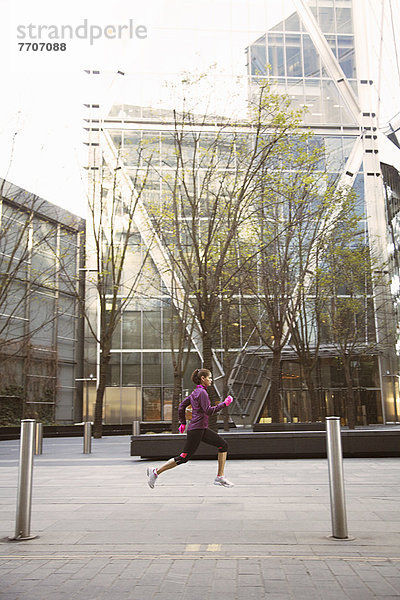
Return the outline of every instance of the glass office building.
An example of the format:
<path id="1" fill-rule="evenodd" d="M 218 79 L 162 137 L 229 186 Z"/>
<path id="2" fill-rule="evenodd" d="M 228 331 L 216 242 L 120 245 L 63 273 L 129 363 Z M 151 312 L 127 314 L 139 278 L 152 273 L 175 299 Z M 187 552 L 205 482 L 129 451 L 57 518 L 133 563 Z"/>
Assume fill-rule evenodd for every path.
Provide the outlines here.
<path id="1" fill-rule="evenodd" d="M 358 194 L 358 211 L 363 220 L 365 240 L 371 250 L 371 254 L 378 257 L 382 264 L 388 264 L 388 229 L 390 225 L 384 192 L 382 163 L 388 154 L 388 160 L 395 160 L 396 148 L 388 148 L 387 140 L 379 130 L 379 102 L 376 92 L 377 84 L 371 73 L 372 60 L 368 65 L 366 58 L 373 55 L 362 12 L 369 8 L 351 0 L 312 0 L 295 3 L 298 10 L 279 23 L 247 49 L 251 93 L 263 80 L 268 80 L 279 93 L 287 94 L 293 105 L 306 110 L 304 125 L 312 129 L 325 149 L 327 167 L 341 184 L 352 186 Z M 375 314 L 376 339 L 382 350 L 373 357 L 358 357 L 354 378 L 359 423 L 398 421 L 398 361 L 394 351 L 394 323 L 392 303 L 388 290 L 375 289 L 371 297 Z M 320 359 L 316 378 L 329 412 L 342 415 L 345 411 L 343 390 L 344 378 L 337 357 Z M 299 371 L 295 364 L 288 363 L 283 374 L 288 379 L 286 397 L 287 405 L 299 404 L 303 395 L 298 385 Z M 384 295 L 387 301 L 377 300 Z M 392 269 L 391 277 L 397 278 Z"/>
<path id="2" fill-rule="evenodd" d="M 46 423 L 70 424 L 82 420 L 80 389 L 81 385 L 78 381 L 82 376 L 83 344 L 83 332 L 77 296 L 83 294 L 79 269 L 83 261 L 85 224 L 84 220 L 4 180 L 0 180 L 0 276 L 1 280 L 0 303 L 0 359 L 1 381 L 0 392 L 3 423 L 19 422 L 19 418 L 34 418 Z"/>
<path id="3" fill-rule="evenodd" d="M 248 69 L 247 85 L 250 101 L 263 81 L 269 81 L 273 91 L 289 96 L 293 108 L 305 109 L 303 127 L 314 132 L 316 141 L 324 150 L 326 168 L 338 185 L 353 187 L 357 194 L 357 208 L 366 243 L 374 254 L 390 267 L 386 283 L 371 292 L 369 299 L 378 351 L 368 356 L 359 355 L 353 365 L 358 424 L 392 422 L 398 420 L 398 362 L 394 341 L 395 315 L 389 290 L 391 278 L 393 291 L 398 277 L 396 204 L 398 193 L 393 174 L 400 150 L 379 130 L 379 107 L 371 65 L 366 62 L 368 40 L 364 34 L 363 3 L 350 0 L 295 0 L 294 11 L 246 48 Z M 172 374 L 168 326 L 173 308 L 162 291 L 165 254 L 160 246 L 151 256 L 146 283 L 124 312 L 114 340 L 105 401 L 104 422 L 129 422 L 136 418 L 144 420 L 170 420 L 171 414 Z M 99 119 L 94 105 L 89 122 L 90 169 L 104 163 L 110 165 L 119 153 L 123 158 L 122 170 L 130 182 L 136 168 L 136 149 L 144 142 L 153 152 L 157 165 L 150 173 L 146 192 L 149 198 L 163 197 L 162 171 L 171 168 L 173 123 L 172 112 L 121 104 L 114 106 L 106 118 Z M 315 373 L 315 384 L 325 413 L 346 416 L 344 375 L 338 357 L 332 348 L 322 345 L 320 358 Z M 287 420 L 310 421 L 306 390 L 298 362 L 288 346 L 282 365 L 282 399 Z M 237 367 L 229 380 L 233 391 L 247 364 L 247 376 L 254 378 L 254 372 L 263 372 L 264 381 L 268 381 L 268 351 L 249 341 L 249 332 L 239 316 L 237 347 L 230 349 L 238 355 Z M 268 387 L 261 381 L 258 386 L 257 410 L 252 412 L 251 419 L 269 418 Z M 143 220 L 138 219 L 136 243 L 132 243 L 132 255 L 143 256 L 146 246 L 146 233 Z M 96 370 L 96 348 L 88 351 L 87 371 Z M 200 347 L 197 353 L 195 348 L 187 373 L 197 366 L 201 352 Z M 187 375 L 182 386 L 189 389 L 190 383 Z M 387 301 L 378 303 L 376 299 L 384 294 Z M 131 194 L 128 183 L 123 194 Z M 137 265 L 137 258 L 132 258 L 132 265 Z M 94 383 L 90 398 L 93 403 Z"/>

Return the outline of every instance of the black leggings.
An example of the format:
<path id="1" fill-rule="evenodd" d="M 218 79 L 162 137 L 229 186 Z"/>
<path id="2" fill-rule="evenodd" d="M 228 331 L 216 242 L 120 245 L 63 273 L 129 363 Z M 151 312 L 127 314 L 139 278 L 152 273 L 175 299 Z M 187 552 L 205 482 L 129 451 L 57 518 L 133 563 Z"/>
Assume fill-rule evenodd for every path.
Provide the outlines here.
<path id="1" fill-rule="evenodd" d="M 227 452 L 228 446 L 225 440 L 212 430 L 208 429 L 195 429 L 187 431 L 187 439 L 182 453 L 178 456 L 174 458 L 175 461 L 178 465 L 187 462 L 194 454 L 201 442 L 217 447 L 219 453 Z"/>

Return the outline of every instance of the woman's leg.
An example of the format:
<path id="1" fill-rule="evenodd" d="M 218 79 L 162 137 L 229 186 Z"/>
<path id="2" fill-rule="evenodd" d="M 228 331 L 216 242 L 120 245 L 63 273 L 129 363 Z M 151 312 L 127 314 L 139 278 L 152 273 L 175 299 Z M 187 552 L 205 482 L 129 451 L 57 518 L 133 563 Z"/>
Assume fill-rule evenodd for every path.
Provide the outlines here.
<path id="1" fill-rule="evenodd" d="M 188 431 L 185 445 L 182 453 L 178 456 L 169 460 L 160 467 L 151 469 L 150 466 L 147 470 L 148 484 L 153 489 L 157 478 L 160 474 L 188 461 L 195 452 L 201 441 L 205 430 L 201 429 L 198 430 L 194 430 Z"/>
<path id="2" fill-rule="evenodd" d="M 224 472 L 227 456 L 227 452 L 228 446 L 225 440 L 215 432 L 209 429 L 206 429 L 202 441 L 210 445 L 214 446 L 218 448 L 218 472 L 217 477 L 224 477 Z"/>
<path id="3" fill-rule="evenodd" d="M 171 458 L 170 460 L 165 463 L 160 467 L 155 469 L 157 474 L 158 475 L 177 466 L 177 463 L 174 458 Z"/>
<path id="4" fill-rule="evenodd" d="M 218 452 L 218 475 L 216 476 L 220 477 L 224 476 L 224 472 L 227 455 L 227 452 Z"/>
<path id="5" fill-rule="evenodd" d="M 187 431 L 187 436 L 185 445 L 183 450 L 181 454 L 173 459 L 177 465 L 182 464 L 188 462 L 193 455 L 197 449 L 201 441 L 202 441 L 203 435 L 206 430 L 202 429 L 196 429 Z"/>

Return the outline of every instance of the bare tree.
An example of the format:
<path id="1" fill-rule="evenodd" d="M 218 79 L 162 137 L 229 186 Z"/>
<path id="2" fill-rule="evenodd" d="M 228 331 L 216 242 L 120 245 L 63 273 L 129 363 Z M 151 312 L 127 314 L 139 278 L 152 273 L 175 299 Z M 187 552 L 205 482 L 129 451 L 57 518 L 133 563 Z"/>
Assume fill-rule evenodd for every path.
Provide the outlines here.
<path id="1" fill-rule="evenodd" d="M 248 283 L 257 299 L 261 316 L 256 317 L 253 310 L 253 320 L 264 345 L 270 349 L 272 354 L 271 369 L 271 384 L 269 398 L 272 421 L 277 423 L 282 419 L 281 386 L 281 374 L 282 352 L 292 336 L 300 335 L 302 313 L 301 308 L 306 297 L 314 287 L 315 292 L 318 257 L 332 231 L 332 217 L 346 210 L 348 192 L 327 185 L 326 177 L 320 168 L 321 154 L 319 149 L 310 144 L 310 135 L 300 134 L 285 140 L 281 147 L 281 167 L 266 175 L 262 192 L 259 199 L 259 210 L 253 233 L 261 252 L 255 255 L 252 269 L 248 269 Z"/>
<path id="2" fill-rule="evenodd" d="M 361 356 L 376 354 L 383 350 L 377 342 L 375 324 L 373 317 L 374 311 L 373 300 L 378 303 L 383 300 L 378 298 L 373 299 L 373 274 L 381 270 L 373 266 L 369 249 L 356 227 L 350 227 L 341 221 L 339 229 L 342 235 L 335 234 L 326 249 L 325 256 L 325 268 L 323 276 L 324 314 L 327 325 L 327 336 L 329 341 L 335 349 L 342 365 L 346 387 L 346 411 L 349 428 L 354 429 L 357 421 L 356 404 L 354 390 L 354 365 Z"/>
<path id="3" fill-rule="evenodd" d="M 299 305 L 296 315 L 291 315 L 289 320 L 290 334 L 290 338 L 289 343 L 296 353 L 299 361 L 301 372 L 301 376 L 305 383 L 308 395 L 310 406 L 309 414 L 312 422 L 321 421 L 325 415 L 314 382 L 314 373 L 320 355 L 321 339 L 321 335 L 324 329 L 325 315 L 323 311 L 324 303 L 323 297 L 321 293 L 318 273 L 316 273 L 313 284 L 312 289 L 307 292 L 302 288 L 300 292 Z"/>
<path id="4" fill-rule="evenodd" d="M 169 304 L 170 308 L 169 331 L 169 338 L 173 370 L 174 383 L 172 403 L 172 432 L 177 434 L 179 425 L 178 414 L 178 407 L 181 400 L 182 384 L 183 378 L 187 368 L 190 356 L 190 351 L 192 347 L 192 336 L 194 331 L 195 317 L 192 310 L 189 296 L 185 293 L 182 298 L 177 289 L 178 285 L 172 272 L 171 277 L 170 295 Z"/>
<path id="5" fill-rule="evenodd" d="M 353 232 L 358 225 L 359 219 L 354 211 L 355 195 L 352 189 L 336 187 L 338 182 L 334 181 L 326 188 L 325 195 L 327 209 L 322 219 L 317 221 L 320 230 L 318 238 L 314 244 L 311 269 L 306 274 L 306 284 L 299 286 L 298 305 L 294 311 L 292 304 L 288 308 L 288 326 L 290 333 L 290 345 L 295 351 L 298 357 L 302 376 L 305 382 L 310 403 L 310 412 L 312 421 L 322 420 L 325 414 L 314 384 L 314 373 L 320 354 L 321 342 L 324 341 L 327 328 L 326 317 L 326 259 L 327 247 L 331 250 L 334 246 L 332 240 L 339 241 L 341 245 L 349 244 L 350 238 L 343 228 L 338 230 L 337 223 L 342 223 L 344 228 Z"/>
<path id="6" fill-rule="evenodd" d="M 135 219 L 137 209 L 146 186 L 148 169 L 137 169 L 128 192 L 128 187 L 121 171 L 119 155 L 112 172 L 106 164 L 102 165 L 92 183 L 88 207 L 89 217 L 87 225 L 88 230 L 86 295 L 88 300 L 80 296 L 81 309 L 89 330 L 99 349 L 98 370 L 93 436 L 98 439 L 102 435 L 103 403 L 112 346 L 113 336 L 120 321 L 122 312 L 132 299 L 141 277 L 143 277 L 150 261 L 150 248 L 149 246 L 136 266 L 136 273 L 128 272 L 128 260 L 133 251 L 132 246 L 136 232 Z M 138 158 L 140 163 L 142 148 L 137 148 Z"/>
<path id="7" fill-rule="evenodd" d="M 280 96 L 272 94 L 267 87 L 261 87 L 258 102 L 253 108 L 249 120 L 240 123 L 235 120 L 200 117 L 185 108 L 180 112 L 174 112 L 174 130 L 172 135 L 173 159 L 171 168 L 168 173 L 158 172 L 166 187 L 162 207 L 156 206 L 151 207 L 153 216 L 158 222 L 157 232 L 168 251 L 171 267 L 186 293 L 190 296 L 192 305 L 201 334 L 204 366 L 211 369 L 213 364 L 213 349 L 219 337 L 220 299 L 230 293 L 232 285 L 232 250 L 247 233 L 246 224 L 251 220 L 267 169 L 273 165 L 276 155 L 276 148 L 281 149 L 281 142 L 289 132 L 294 131 L 299 119 L 299 114 L 288 111 L 288 102 Z M 212 400 L 217 395 L 211 390 Z M 233 268 L 237 271 L 236 263 Z"/>

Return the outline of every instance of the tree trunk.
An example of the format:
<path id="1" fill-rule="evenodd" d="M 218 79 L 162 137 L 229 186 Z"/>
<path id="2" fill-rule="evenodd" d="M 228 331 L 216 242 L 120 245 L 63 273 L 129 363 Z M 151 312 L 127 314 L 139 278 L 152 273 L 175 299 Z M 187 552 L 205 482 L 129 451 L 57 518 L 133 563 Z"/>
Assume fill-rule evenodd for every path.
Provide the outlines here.
<path id="1" fill-rule="evenodd" d="M 351 374 L 351 370 L 349 362 L 349 359 L 346 358 L 343 362 L 346 383 L 347 391 L 346 395 L 347 399 L 347 418 L 349 429 L 355 429 L 356 421 L 355 399 L 354 397 L 353 382 Z"/>
<path id="2" fill-rule="evenodd" d="M 172 433 L 178 433 L 179 420 L 178 415 L 178 410 L 181 398 L 182 382 L 182 374 L 178 371 L 174 371 L 174 384 L 172 406 Z"/>
<path id="3" fill-rule="evenodd" d="M 102 437 L 103 409 L 103 402 L 106 383 L 107 370 L 110 358 L 110 353 L 103 354 L 102 352 L 100 356 L 99 375 L 99 379 L 96 394 L 95 413 L 94 418 L 93 437 L 98 439 Z"/>
<path id="4" fill-rule="evenodd" d="M 207 330 L 203 330 L 203 368 L 209 369 L 213 373 L 212 346 L 211 337 L 209 333 L 209 328 L 205 329 Z M 210 398 L 211 405 L 215 405 L 219 400 L 214 384 L 208 388 L 208 394 Z M 219 430 L 218 429 L 217 422 L 217 415 L 212 415 L 209 419 L 209 428 L 215 431 Z M 213 375 L 214 378 L 214 372 Z"/>
<path id="5" fill-rule="evenodd" d="M 306 383 L 309 396 L 310 400 L 311 412 L 311 421 L 316 422 L 321 420 L 319 400 L 315 389 L 314 382 L 312 375 L 312 369 L 308 365 L 304 367 L 304 378 Z"/>
<path id="6" fill-rule="evenodd" d="M 230 428 L 229 425 L 229 414 L 228 407 L 225 407 L 222 411 L 223 418 L 224 422 L 224 431 L 228 432 Z M 224 376 L 223 385 L 223 398 L 227 397 L 228 393 L 227 376 Z M 225 364 L 224 366 L 224 371 L 225 369 Z"/>
<path id="7" fill-rule="evenodd" d="M 281 386 L 281 348 L 273 350 L 272 366 L 271 371 L 271 384 L 269 396 L 270 398 L 270 409 L 272 421 L 273 423 L 277 423 L 281 422 L 282 417 L 281 400 L 280 396 Z"/>

